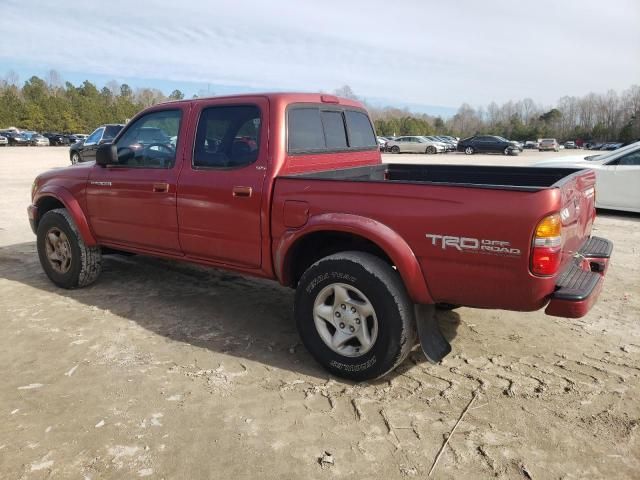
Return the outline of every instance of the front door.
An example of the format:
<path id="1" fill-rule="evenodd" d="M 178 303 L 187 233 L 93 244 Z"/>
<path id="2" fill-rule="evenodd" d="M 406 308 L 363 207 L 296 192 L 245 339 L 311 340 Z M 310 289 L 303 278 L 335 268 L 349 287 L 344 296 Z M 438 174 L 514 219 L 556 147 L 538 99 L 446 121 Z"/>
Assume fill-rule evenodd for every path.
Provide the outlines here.
<path id="1" fill-rule="evenodd" d="M 184 128 L 182 120 L 184 106 L 165 110 L 158 110 L 145 114 L 132 123 L 115 142 L 118 154 L 118 164 L 105 167 L 97 165 L 93 167 L 88 180 L 86 199 L 91 227 L 99 242 L 172 253 L 180 253 L 176 208 L 177 174 L 183 150 L 186 148 L 182 140 Z"/>
<path id="2" fill-rule="evenodd" d="M 268 132 L 266 126 L 268 115 L 268 100 L 263 97 L 245 97 L 234 101 L 213 99 L 209 102 L 199 102 L 193 115 L 198 120 L 193 141 L 193 149 L 180 174 L 178 194 L 178 221 L 180 228 L 180 242 L 185 254 L 190 257 L 250 268 L 259 268 L 261 264 L 262 221 L 261 214 L 263 186 L 268 165 Z"/>

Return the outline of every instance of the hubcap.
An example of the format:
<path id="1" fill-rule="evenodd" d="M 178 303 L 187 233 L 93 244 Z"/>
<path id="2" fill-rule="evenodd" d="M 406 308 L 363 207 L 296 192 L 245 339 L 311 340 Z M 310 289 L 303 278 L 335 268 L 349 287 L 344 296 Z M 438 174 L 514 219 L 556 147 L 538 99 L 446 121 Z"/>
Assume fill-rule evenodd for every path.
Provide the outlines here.
<path id="1" fill-rule="evenodd" d="M 378 321 L 372 304 L 364 294 L 353 286 L 341 283 L 333 283 L 322 289 L 317 296 L 313 307 L 314 322 L 319 335 L 327 346 L 336 353 L 349 357 L 356 357 L 366 354 L 373 346 L 377 338 L 378 330 Z"/>
<path id="2" fill-rule="evenodd" d="M 467 147 L 466 149 L 466 153 L 468 154 L 472 154 L 473 153 L 473 149 L 471 147 Z"/>
<path id="3" fill-rule="evenodd" d="M 64 274 L 64 273 L 68 272 L 71 266 L 72 254 L 70 244 L 68 238 L 65 233 L 56 227 L 52 227 L 47 233 L 45 237 L 45 246 L 47 258 L 51 266 L 56 272 Z"/>

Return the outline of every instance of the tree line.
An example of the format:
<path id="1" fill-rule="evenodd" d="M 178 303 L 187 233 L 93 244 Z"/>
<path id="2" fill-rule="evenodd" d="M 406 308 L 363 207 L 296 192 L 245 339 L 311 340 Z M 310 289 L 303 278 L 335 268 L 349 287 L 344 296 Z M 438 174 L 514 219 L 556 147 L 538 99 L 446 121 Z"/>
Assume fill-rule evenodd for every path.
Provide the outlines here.
<path id="1" fill-rule="evenodd" d="M 384 136 L 417 135 L 435 135 L 442 134 L 466 137 L 476 134 L 493 134 L 516 140 L 528 140 L 546 137 L 554 137 L 561 141 L 573 139 L 628 142 L 640 139 L 640 86 L 634 85 L 621 93 L 611 90 L 603 94 L 591 93 L 582 97 L 564 96 L 553 107 L 545 107 L 529 98 L 518 101 L 510 101 L 499 105 L 493 102 L 488 105 L 474 108 L 465 102 L 451 118 L 412 113 L 408 109 L 368 106 L 378 134 Z M 101 88 L 87 80 L 77 86 L 63 80 L 55 70 L 50 70 L 44 78 L 33 76 L 20 85 L 18 76 L 10 71 L 0 82 L 0 129 L 12 126 L 28 130 L 72 133 L 89 132 L 99 125 L 107 123 L 124 123 L 142 109 L 163 101 L 184 99 L 184 94 L 176 89 L 168 95 L 157 89 L 149 88 L 132 89 L 129 85 L 111 81 Z M 339 96 L 363 100 L 346 84 L 333 92 Z"/>
<path id="2" fill-rule="evenodd" d="M 621 93 L 611 90 L 603 94 L 591 93 L 582 97 L 572 96 L 562 97 L 555 106 L 545 107 L 529 98 L 518 101 L 510 101 L 499 105 L 493 102 L 488 105 L 475 108 L 464 102 L 452 117 L 446 119 L 425 114 L 418 115 L 407 110 L 390 107 L 382 108 L 368 106 L 378 134 L 384 136 L 419 135 L 451 135 L 464 138 L 477 134 L 499 135 L 512 140 L 533 140 L 546 137 L 555 138 L 561 141 L 581 139 L 587 141 L 613 141 L 630 142 L 640 140 L 640 86 L 634 85 Z M 338 95 L 354 98 L 358 98 L 350 87 L 346 85 L 334 91 Z"/>
<path id="3" fill-rule="evenodd" d="M 77 86 L 69 82 L 63 82 L 57 71 L 50 71 L 44 79 L 34 75 L 20 86 L 16 73 L 9 72 L 0 82 L 0 128 L 14 127 L 41 132 L 46 131 L 68 133 L 90 132 L 99 125 L 107 123 L 124 123 L 142 109 L 167 100 L 178 100 L 184 98 L 182 91 L 176 90 L 167 96 L 157 89 L 146 88 L 132 89 L 129 85 L 110 81 L 101 89 L 88 80 Z"/>

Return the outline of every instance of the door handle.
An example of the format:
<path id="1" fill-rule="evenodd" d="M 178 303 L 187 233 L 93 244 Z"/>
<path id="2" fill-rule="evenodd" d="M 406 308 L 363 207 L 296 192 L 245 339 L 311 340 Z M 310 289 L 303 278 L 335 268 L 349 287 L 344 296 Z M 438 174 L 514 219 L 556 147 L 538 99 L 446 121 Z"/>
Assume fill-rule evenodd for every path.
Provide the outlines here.
<path id="1" fill-rule="evenodd" d="M 154 183 L 153 186 L 153 192 L 160 193 L 167 193 L 169 190 L 169 184 L 167 183 Z"/>
<path id="2" fill-rule="evenodd" d="M 232 191 L 234 197 L 251 197 L 252 195 L 252 189 L 251 187 L 241 186 L 235 186 Z"/>

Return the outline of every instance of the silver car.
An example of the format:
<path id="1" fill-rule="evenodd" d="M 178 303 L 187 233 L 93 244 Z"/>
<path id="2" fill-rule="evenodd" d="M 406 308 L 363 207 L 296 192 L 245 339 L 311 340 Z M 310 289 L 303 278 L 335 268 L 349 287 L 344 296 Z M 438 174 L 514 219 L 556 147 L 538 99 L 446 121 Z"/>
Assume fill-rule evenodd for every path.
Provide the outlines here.
<path id="1" fill-rule="evenodd" d="M 0 146 L 4 146 L 8 145 L 8 139 L 5 137 L 0 135 Z"/>
<path id="2" fill-rule="evenodd" d="M 393 153 L 423 153 L 434 154 L 444 152 L 446 148 L 442 143 L 432 141 L 420 136 L 402 136 L 389 141 L 387 144 L 387 150 Z"/>

